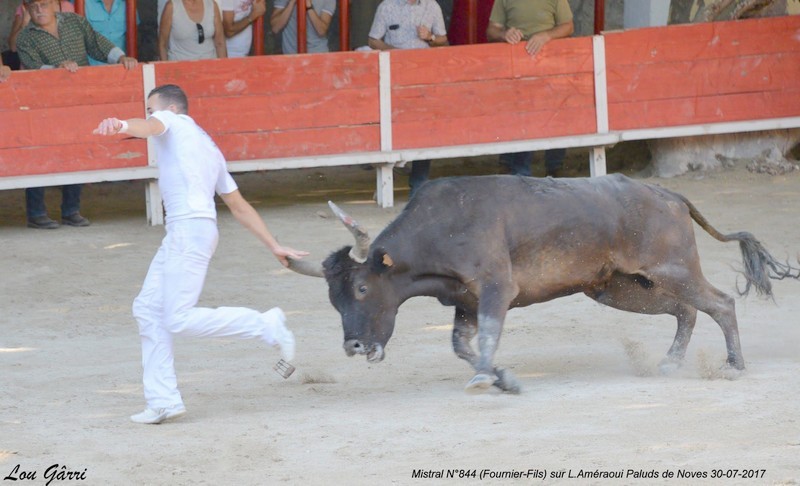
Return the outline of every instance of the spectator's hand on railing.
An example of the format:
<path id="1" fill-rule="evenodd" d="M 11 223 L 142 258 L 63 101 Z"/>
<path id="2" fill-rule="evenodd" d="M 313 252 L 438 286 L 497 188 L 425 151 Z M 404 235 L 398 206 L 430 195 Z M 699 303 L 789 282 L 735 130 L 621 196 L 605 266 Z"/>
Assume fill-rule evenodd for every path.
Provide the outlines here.
<path id="1" fill-rule="evenodd" d="M 11 70 L 8 66 L 2 65 L 0 65 L 0 82 L 4 82 L 9 78 L 11 74 Z"/>
<path id="2" fill-rule="evenodd" d="M 521 31 L 517 28 L 511 27 L 506 30 L 504 34 L 504 39 L 506 43 L 512 44 L 516 44 L 523 40 L 523 35 Z"/>
<path id="3" fill-rule="evenodd" d="M 110 136 L 118 134 L 123 129 L 124 125 L 123 121 L 113 117 L 111 118 L 107 118 L 101 121 L 96 129 L 93 130 L 93 134 L 98 135 Z"/>
<path id="4" fill-rule="evenodd" d="M 534 34 L 528 41 L 526 45 L 526 51 L 530 56 L 534 56 L 545 44 L 551 40 L 550 36 L 545 32 L 539 32 L 541 33 Z"/>
<path id="5" fill-rule="evenodd" d="M 127 56 L 121 56 L 118 61 L 118 63 L 123 65 L 124 66 L 126 70 L 130 70 L 136 67 L 138 63 L 138 62 L 135 58 Z"/>
<path id="6" fill-rule="evenodd" d="M 74 73 L 77 72 L 79 65 L 74 61 L 66 60 L 68 61 L 64 61 L 57 67 L 62 68 L 64 68 L 70 72 Z"/>

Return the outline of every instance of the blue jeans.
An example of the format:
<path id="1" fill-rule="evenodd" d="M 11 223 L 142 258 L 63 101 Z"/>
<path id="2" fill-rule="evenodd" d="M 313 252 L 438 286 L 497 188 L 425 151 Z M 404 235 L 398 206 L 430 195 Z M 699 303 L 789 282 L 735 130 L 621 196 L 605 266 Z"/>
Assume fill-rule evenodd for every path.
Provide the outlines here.
<path id="1" fill-rule="evenodd" d="M 513 175 L 530 176 L 532 175 L 531 165 L 533 160 L 533 152 L 521 152 L 519 153 L 508 153 L 500 155 L 500 162 L 507 165 Z M 562 168 L 564 159 L 566 154 L 566 149 L 551 149 L 545 151 L 545 165 L 546 173 L 550 174 Z"/>
<path id="2" fill-rule="evenodd" d="M 424 184 L 428 179 L 431 164 L 431 160 L 422 160 L 418 161 L 411 162 L 411 171 L 409 177 L 409 184 L 410 190 L 409 199 L 412 198 L 418 188 Z"/>
<path id="3" fill-rule="evenodd" d="M 26 210 L 27 218 L 30 219 L 46 215 L 47 213 L 44 199 L 45 195 L 45 187 L 38 188 L 29 188 L 25 190 L 26 200 Z M 78 184 L 76 185 L 68 185 L 62 186 L 62 195 L 61 214 L 63 218 L 79 212 L 80 208 L 80 198 L 82 185 Z"/>

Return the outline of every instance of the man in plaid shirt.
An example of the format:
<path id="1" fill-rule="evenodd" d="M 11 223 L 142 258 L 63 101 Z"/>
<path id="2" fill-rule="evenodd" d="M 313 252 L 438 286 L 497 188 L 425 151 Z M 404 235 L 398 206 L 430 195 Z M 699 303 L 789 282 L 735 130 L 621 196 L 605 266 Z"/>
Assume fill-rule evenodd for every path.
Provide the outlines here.
<path id="1" fill-rule="evenodd" d="M 31 22 L 20 33 L 17 39 L 17 48 L 22 65 L 27 69 L 64 68 L 71 72 L 76 72 L 80 66 L 89 66 L 88 55 L 96 59 L 106 59 L 109 64 L 121 64 L 128 70 L 137 67 L 137 59 L 128 56 L 110 41 L 95 31 L 86 19 L 73 13 L 57 12 L 55 0 L 24 0 L 24 5 L 31 17 Z M 44 199 L 44 188 L 28 188 L 26 192 L 26 203 L 27 223 L 29 227 L 40 229 L 54 229 L 59 227 L 58 223 L 48 217 Z M 88 226 L 91 222 L 80 214 L 80 204 L 81 184 L 62 186 L 61 223 L 73 226 Z"/>
<path id="2" fill-rule="evenodd" d="M 30 13 L 31 21 L 18 37 L 17 46 L 23 66 L 28 69 L 63 67 L 72 72 L 76 71 L 78 66 L 89 66 L 87 54 L 97 59 L 107 59 L 109 64 L 122 64 L 129 70 L 137 65 L 136 59 L 129 57 L 106 38 L 96 32 L 85 18 L 76 14 L 56 12 L 54 0 L 24 0 L 25 7 Z"/>

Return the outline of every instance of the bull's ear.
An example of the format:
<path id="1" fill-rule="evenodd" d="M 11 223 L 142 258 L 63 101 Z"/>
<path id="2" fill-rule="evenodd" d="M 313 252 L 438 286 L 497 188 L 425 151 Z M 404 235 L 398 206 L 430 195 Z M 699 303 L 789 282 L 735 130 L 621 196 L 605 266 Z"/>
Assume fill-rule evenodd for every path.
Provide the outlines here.
<path id="1" fill-rule="evenodd" d="M 371 270 L 377 273 L 382 273 L 389 270 L 394 264 L 393 260 L 389 254 L 386 250 L 382 248 L 378 248 L 373 252 L 371 260 Z"/>

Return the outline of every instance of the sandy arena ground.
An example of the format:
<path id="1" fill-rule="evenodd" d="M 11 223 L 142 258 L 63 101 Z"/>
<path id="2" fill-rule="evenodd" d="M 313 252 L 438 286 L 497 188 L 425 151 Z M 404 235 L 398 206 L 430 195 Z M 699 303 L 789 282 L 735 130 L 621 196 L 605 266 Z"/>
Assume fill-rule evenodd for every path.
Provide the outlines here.
<path id="1" fill-rule="evenodd" d="M 385 362 L 375 365 L 344 356 L 339 316 L 328 301 L 325 282 L 285 271 L 226 211 L 220 214 L 221 240 L 200 305 L 242 305 L 264 310 L 277 305 L 285 310 L 298 340 L 295 376 L 285 381 L 271 369 L 279 354 L 259 342 L 232 340 L 177 340 L 177 374 L 188 412 L 181 420 L 156 426 L 133 425 L 127 417 L 143 408 L 139 339 L 130 308 L 164 228 L 145 226 L 143 183 L 115 183 L 86 186 L 83 207 L 93 226 L 43 231 L 24 228 L 23 191 L 0 191 L 0 244 L 6 253 L 2 263 L 0 357 L 0 476 L 6 484 L 46 484 L 46 469 L 78 472 L 82 477 L 50 484 L 124 485 L 387 484 L 800 484 L 800 281 L 774 282 L 775 300 L 737 298 L 737 314 L 748 372 L 735 382 L 720 378 L 717 369 L 725 359 L 724 339 L 717 324 L 700 314 L 685 366 L 673 376 L 659 376 L 655 367 L 670 345 L 675 331 L 674 318 L 622 313 L 576 295 L 509 313 L 496 362 L 513 370 L 524 388 L 521 395 L 466 395 L 462 387 L 473 376 L 469 366 L 454 356 L 450 344 L 452 311 L 427 298 L 412 299 L 401 308 Z M 311 251 L 316 259 L 352 241 L 348 232 L 329 213 L 324 201 L 334 199 L 375 235 L 400 211 L 406 198 L 405 179 L 396 178 L 398 206 L 383 210 L 371 202 L 375 173 L 355 168 L 236 175 L 245 196 L 255 204 L 282 243 Z M 652 181 L 686 194 L 720 232 L 751 231 L 779 258 L 795 260 L 800 250 L 800 173 L 778 176 L 752 175 L 742 168 L 705 176 Z M 695 227 L 706 278 L 733 295 L 741 262 L 737 244 L 721 244 Z M 414 479 L 414 471 L 475 471 L 475 479 Z M 503 473 L 530 470 L 546 473 L 547 480 L 497 478 Z M 622 472 L 623 479 L 576 479 L 580 471 Z M 49 190 L 50 216 L 58 216 L 59 190 Z M 25 473 L 36 474 L 36 481 L 13 482 Z M 633 477 L 655 471 L 660 479 Z M 714 474 L 733 475 L 738 477 L 711 480 Z"/>

